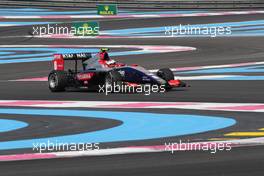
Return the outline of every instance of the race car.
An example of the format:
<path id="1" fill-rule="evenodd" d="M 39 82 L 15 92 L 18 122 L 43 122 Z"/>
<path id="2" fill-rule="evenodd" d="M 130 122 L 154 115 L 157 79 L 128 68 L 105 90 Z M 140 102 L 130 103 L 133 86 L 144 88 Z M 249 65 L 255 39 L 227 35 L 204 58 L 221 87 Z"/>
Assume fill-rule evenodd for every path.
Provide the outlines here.
<path id="1" fill-rule="evenodd" d="M 184 87 L 187 85 L 180 80 L 174 79 L 174 75 L 172 71 L 168 68 L 164 68 L 159 70 L 155 73 L 149 71 L 142 67 L 135 64 L 131 65 L 127 65 L 122 63 L 115 62 L 114 60 L 110 59 L 106 51 L 102 50 L 101 52 L 96 54 L 92 56 L 92 53 L 81 53 L 59 54 L 54 54 L 53 65 L 53 69 L 50 73 L 48 77 L 48 83 L 50 91 L 55 92 L 59 92 L 64 91 L 68 88 L 83 88 L 100 91 L 98 90 L 103 88 L 107 90 L 113 86 L 117 86 L 126 85 L 129 87 L 135 87 L 145 85 L 157 85 L 164 88 L 166 91 L 171 89 L 175 87 Z M 74 65 L 74 69 L 69 69 L 65 72 L 65 61 L 73 61 Z M 82 63 L 78 65 L 79 61 Z"/>

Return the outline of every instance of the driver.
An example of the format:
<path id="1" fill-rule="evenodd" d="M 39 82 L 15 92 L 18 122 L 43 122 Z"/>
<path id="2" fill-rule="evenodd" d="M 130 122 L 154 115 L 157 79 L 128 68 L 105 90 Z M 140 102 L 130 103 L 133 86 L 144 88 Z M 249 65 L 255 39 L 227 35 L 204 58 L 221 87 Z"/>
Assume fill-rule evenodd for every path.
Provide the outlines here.
<path id="1" fill-rule="evenodd" d="M 99 55 L 101 60 L 108 61 L 110 60 L 110 58 L 107 51 L 109 51 L 109 49 L 107 48 L 101 48 Z"/>
<path id="2" fill-rule="evenodd" d="M 109 49 L 107 48 L 101 48 L 100 52 L 99 53 L 99 57 L 102 62 L 103 63 L 110 67 L 111 66 L 113 66 L 116 62 L 112 59 L 110 59 L 110 58 L 107 51 L 109 51 Z"/>

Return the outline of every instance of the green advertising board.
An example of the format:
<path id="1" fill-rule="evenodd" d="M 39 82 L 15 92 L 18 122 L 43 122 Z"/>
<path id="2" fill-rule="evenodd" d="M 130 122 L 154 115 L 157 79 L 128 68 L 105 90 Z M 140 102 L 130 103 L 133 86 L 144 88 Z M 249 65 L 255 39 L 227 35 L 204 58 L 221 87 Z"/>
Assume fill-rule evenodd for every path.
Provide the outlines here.
<path id="1" fill-rule="evenodd" d="M 95 36 L 99 35 L 99 23 L 95 21 L 91 21 L 93 22 L 81 22 L 73 23 L 72 26 L 72 30 L 76 30 L 73 32 L 75 36 Z"/>
<path id="2" fill-rule="evenodd" d="M 117 5 L 109 4 L 101 4 L 97 5 L 97 14 L 100 15 L 117 15 L 118 12 Z"/>

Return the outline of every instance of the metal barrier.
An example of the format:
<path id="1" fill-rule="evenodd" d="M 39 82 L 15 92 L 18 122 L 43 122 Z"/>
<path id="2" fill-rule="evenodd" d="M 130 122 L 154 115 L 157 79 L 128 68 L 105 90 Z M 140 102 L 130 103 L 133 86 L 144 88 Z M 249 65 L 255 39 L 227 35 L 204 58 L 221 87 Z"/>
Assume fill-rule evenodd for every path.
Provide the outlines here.
<path id="1" fill-rule="evenodd" d="M 245 8 L 264 8 L 264 2 L 261 0 L 184 0 L 179 0 L 181 1 L 175 0 L 1 0 L 0 5 L 21 6 L 34 6 L 51 7 L 49 6 L 56 7 L 73 7 L 94 8 L 98 3 L 105 4 L 116 4 L 122 8 L 156 8 L 163 9 L 161 8 L 172 9 L 210 9 L 208 8 L 215 9 L 235 9 L 240 8 L 238 9 Z"/>

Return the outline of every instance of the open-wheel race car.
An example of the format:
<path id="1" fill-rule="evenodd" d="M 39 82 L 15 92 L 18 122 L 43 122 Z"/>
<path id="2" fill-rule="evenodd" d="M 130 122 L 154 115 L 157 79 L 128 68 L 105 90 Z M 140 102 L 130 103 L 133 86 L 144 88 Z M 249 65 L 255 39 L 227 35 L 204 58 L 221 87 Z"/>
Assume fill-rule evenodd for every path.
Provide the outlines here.
<path id="1" fill-rule="evenodd" d="M 159 70 L 155 73 L 151 72 L 140 66 L 134 64 L 132 65 L 127 65 L 122 63 L 118 63 L 113 60 L 109 58 L 107 51 L 103 51 L 94 55 L 93 57 L 91 53 L 56 54 L 54 54 L 54 58 L 53 63 L 54 69 L 50 73 L 48 77 L 49 89 L 53 92 L 57 92 L 64 91 L 68 88 L 83 88 L 99 90 L 103 87 L 107 89 L 112 86 L 121 85 L 126 85 L 129 87 L 135 87 L 145 85 L 156 85 L 163 88 L 165 90 L 169 90 L 175 87 L 184 87 L 187 85 L 180 80 L 174 79 L 174 75 L 172 71 L 168 68 L 164 68 Z M 69 69 L 65 72 L 65 61 L 73 61 L 74 64 L 73 69 Z M 82 63 L 78 65 L 79 61 Z"/>

